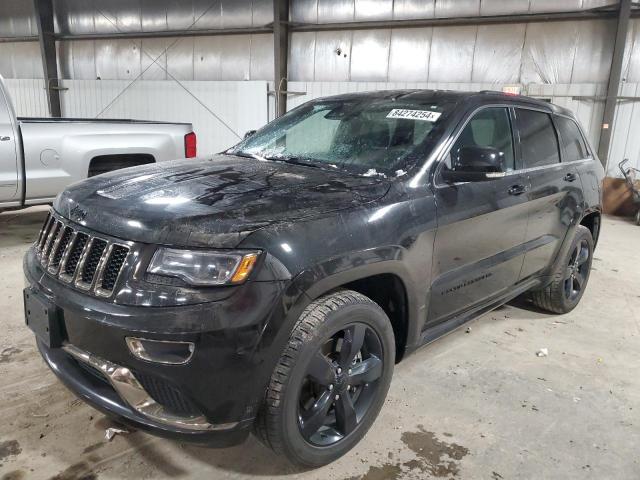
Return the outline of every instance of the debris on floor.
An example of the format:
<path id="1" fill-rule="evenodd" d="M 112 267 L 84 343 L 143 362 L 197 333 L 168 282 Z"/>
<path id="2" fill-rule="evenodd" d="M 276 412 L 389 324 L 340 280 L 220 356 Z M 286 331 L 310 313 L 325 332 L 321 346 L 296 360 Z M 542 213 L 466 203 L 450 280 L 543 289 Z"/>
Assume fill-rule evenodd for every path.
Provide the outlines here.
<path id="1" fill-rule="evenodd" d="M 105 438 L 107 441 L 111 441 L 115 435 L 120 434 L 126 434 L 130 433 L 129 431 L 117 428 L 110 427 L 105 430 Z"/>
<path id="2" fill-rule="evenodd" d="M 546 348 L 540 348 L 536 353 L 537 356 L 540 357 L 544 357 L 548 356 L 548 349 Z"/>

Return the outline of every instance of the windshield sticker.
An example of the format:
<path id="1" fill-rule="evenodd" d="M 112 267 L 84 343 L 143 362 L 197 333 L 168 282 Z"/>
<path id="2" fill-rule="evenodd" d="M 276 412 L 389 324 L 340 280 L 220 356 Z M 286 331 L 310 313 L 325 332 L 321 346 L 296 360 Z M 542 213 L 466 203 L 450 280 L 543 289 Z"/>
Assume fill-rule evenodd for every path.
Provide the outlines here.
<path id="1" fill-rule="evenodd" d="M 423 121 L 434 122 L 440 117 L 441 113 L 432 111 L 422 110 L 398 109 L 392 109 L 386 117 L 387 118 L 391 118 L 410 119 Z"/>

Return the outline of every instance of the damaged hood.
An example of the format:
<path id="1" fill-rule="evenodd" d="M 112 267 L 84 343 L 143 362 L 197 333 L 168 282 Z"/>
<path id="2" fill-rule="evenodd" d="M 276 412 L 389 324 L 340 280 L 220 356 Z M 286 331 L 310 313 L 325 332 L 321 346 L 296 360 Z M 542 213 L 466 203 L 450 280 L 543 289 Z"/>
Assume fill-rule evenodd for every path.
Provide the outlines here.
<path id="1" fill-rule="evenodd" d="M 234 248 L 247 236 L 258 229 L 283 223 L 307 220 L 361 205 L 383 197 L 388 189 L 388 182 L 377 178 L 354 176 L 341 172 L 277 162 L 267 162 L 227 155 L 218 155 L 208 159 L 179 160 L 121 170 L 91 178 L 71 186 L 57 197 L 54 208 L 61 215 L 92 230 L 131 241 L 179 246 Z"/>

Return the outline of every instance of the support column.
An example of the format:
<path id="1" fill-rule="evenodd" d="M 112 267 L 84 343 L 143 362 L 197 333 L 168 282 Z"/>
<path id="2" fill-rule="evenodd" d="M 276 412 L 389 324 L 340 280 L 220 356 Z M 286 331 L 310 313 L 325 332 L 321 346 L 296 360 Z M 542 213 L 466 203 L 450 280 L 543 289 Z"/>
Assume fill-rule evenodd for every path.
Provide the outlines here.
<path id="1" fill-rule="evenodd" d="M 288 24 L 289 18 L 289 0 L 273 0 L 274 12 L 273 37 L 274 43 L 274 69 L 276 118 L 287 112 L 287 93 L 288 60 L 289 30 Z"/>
<path id="2" fill-rule="evenodd" d="M 61 117 L 61 108 L 59 92 L 59 81 L 57 67 L 57 57 L 55 37 L 52 0 L 33 0 L 39 35 L 39 39 L 48 103 L 50 115 L 53 117 Z"/>
<path id="3" fill-rule="evenodd" d="M 617 28 L 613 55 L 609 77 L 599 144 L 598 151 L 598 155 L 603 165 L 606 169 L 608 162 L 608 157 L 611 140 L 614 118 L 616 107 L 625 49 L 631 8 L 631 0 L 620 0 L 617 21 Z"/>

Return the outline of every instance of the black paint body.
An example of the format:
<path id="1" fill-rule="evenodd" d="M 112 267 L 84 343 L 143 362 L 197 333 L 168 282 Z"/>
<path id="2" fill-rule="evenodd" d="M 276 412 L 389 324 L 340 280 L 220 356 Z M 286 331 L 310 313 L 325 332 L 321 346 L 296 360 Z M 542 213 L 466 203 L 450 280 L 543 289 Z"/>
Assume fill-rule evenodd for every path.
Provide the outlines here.
<path id="1" fill-rule="evenodd" d="M 162 378 L 183 392 L 212 423 L 241 422 L 233 432 L 191 432 L 169 429 L 145 419 L 123 404 L 109 387 L 88 377 L 63 351 L 38 344 L 44 357 L 60 379 L 88 403 L 135 426 L 162 435 L 215 445 L 237 443 L 248 434 L 268 381 L 299 314 L 313 299 L 348 283 L 380 274 L 394 281 L 404 295 L 402 338 L 397 338 L 400 357 L 479 314 L 545 282 L 556 258 L 584 217 L 599 212 L 602 168 L 593 151 L 589 160 L 530 170 L 520 163 L 511 175 L 490 181 L 446 184 L 437 179 L 438 166 L 467 119 L 483 106 L 525 107 L 571 117 L 569 112 L 541 101 L 493 93 L 413 92 L 402 91 L 353 95 L 421 97 L 446 95 L 458 103 L 428 157 L 398 178 L 361 177 L 342 172 L 225 155 L 134 168 L 89 179 L 69 188 L 57 198 L 53 210 L 80 228 L 132 243 L 136 256 L 127 264 L 111 300 L 98 299 L 72 289 L 43 273 L 32 248 L 25 257 L 25 271 L 30 285 L 50 298 L 63 312 L 67 341 L 79 348 L 129 368 Z M 258 249 L 263 254 L 247 283 L 235 287 L 193 288 L 152 284 L 145 280 L 145 268 L 158 245 L 211 249 Z M 123 339 L 129 335 L 153 339 L 194 341 L 196 347 L 193 359 L 186 365 L 157 365 L 132 357 Z M 523 185 L 524 194 L 508 194 L 513 185 Z M 563 180 L 568 171 L 576 174 L 575 182 Z M 514 135 L 518 163 L 518 138 Z"/>

